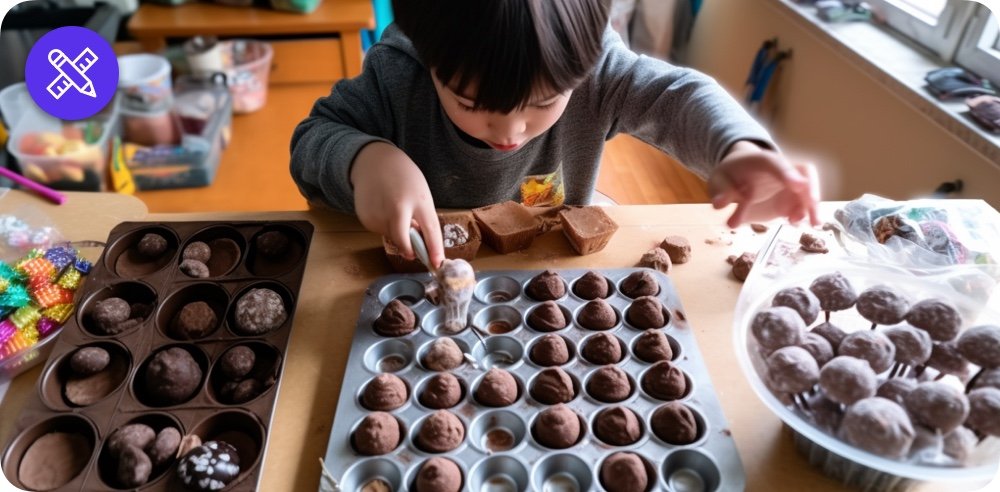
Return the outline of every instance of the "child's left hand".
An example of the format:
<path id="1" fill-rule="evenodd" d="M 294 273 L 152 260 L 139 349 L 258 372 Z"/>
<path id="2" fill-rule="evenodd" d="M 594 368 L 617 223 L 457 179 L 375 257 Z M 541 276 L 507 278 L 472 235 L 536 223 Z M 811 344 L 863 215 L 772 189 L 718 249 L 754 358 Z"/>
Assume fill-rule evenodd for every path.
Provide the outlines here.
<path id="1" fill-rule="evenodd" d="M 779 217 L 786 217 L 793 223 L 808 218 L 812 225 L 819 225 L 817 210 L 818 196 L 818 181 L 814 167 L 810 164 L 793 165 L 782 155 L 773 151 L 763 149 L 748 141 L 740 141 L 734 144 L 709 178 L 709 191 L 714 209 L 720 209 L 732 203 L 737 204 L 737 208 L 727 222 L 728 226 L 734 228 L 745 222 L 764 221 Z"/>

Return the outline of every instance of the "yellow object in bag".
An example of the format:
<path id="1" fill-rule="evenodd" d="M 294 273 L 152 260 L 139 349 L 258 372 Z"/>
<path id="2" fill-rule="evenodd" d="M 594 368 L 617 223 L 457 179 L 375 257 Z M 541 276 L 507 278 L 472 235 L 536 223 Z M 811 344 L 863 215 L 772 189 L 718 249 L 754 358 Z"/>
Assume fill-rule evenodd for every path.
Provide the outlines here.
<path id="1" fill-rule="evenodd" d="M 115 192 L 125 194 L 132 195 L 136 192 L 135 184 L 130 171 L 127 166 L 123 150 L 123 146 L 120 137 L 114 137 L 110 173 L 112 188 Z"/>

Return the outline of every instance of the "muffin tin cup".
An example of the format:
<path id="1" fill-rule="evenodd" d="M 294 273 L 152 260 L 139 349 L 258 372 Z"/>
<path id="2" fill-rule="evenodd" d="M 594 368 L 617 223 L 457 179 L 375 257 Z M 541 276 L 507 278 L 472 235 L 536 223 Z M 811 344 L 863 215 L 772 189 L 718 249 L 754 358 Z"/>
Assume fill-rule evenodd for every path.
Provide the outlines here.
<path id="1" fill-rule="evenodd" d="M 540 491 L 564 483 L 574 483 L 582 492 L 603 490 L 598 477 L 600 463 L 615 451 L 639 453 L 650 464 L 650 490 L 669 491 L 663 477 L 664 459 L 677 451 L 693 450 L 710 457 L 718 470 L 721 481 L 718 490 L 740 490 L 746 481 L 739 457 L 688 321 L 675 313 L 684 311 L 668 276 L 647 269 L 660 284 L 659 298 L 671 319 L 661 331 L 667 335 L 676 355 L 672 362 L 684 372 L 690 384 L 682 403 L 694 410 L 702 432 L 693 444 L 681 446 L 669 444 L 653 434 L 648 416 L 664 402 L 645 395 L 639 377 L 652 365 L 634 357 L 633 342 L 643 331 L 626 326 L 623 314 L 634 301 L 620 293 L 620 281 L 637 269 L 598 270 L 614 287 L 606 300 L 616 312 L 617 325 L 606 332 L 618 338 L 623 356 L 615 365 L 625 371 L 634 386 L 626 401 L 606 404 L 589 396 L 585 388 L 589 377 L 600 365 L 586 361 L 581 352 L 584 343 L 600 332 L 583 329 L 576 320 L 576 314 L 586 301 L 569 292 L 576 280 L 589 270 L 559 270 L 569 293 L 556 302 L 568 317 L 569 326 L 553 333 L 567 342 L 571 359 L 560 367 L 572 377 L 577 395 L 566 406 L 580 418 L 581 438 L 567 449 L 549 449 L 538 442 L 533 428 L 540 412 L 549 407 L 531 397 L 530 386 L 543 367 L 530 360 L 530 349 L 547 333 L 533 329 L 526 321 L 529 312 L 542 303 L 524 295 L 525 285 L 541 271 L 513 271 L 479 272 L 468 319 L 476 324 L 512 309 L 520 313 L 521 329 L 494 335 L 483 334 L 486 346 L 469 329 L 448 336 L 475 359 L 487 354 L 486 348 L 517 354 L 521 359 L 503 368 L 513 375 L 518 385 L 518 399 L 511 405 L 494 409 L 478 402 L 474 394 L 487 369 L 467 362 L 450 371 L 462 382 L 463 395 L 458 404 L 447 410 L 459 417 L 466 429 L 465 441 L 455 450 L 432 454 L 418 448 L 413 441 L 422 421 L 434 411 L 419 403 L 419 395 L 435 372 L 425 368 L 420 361 L 428 345 L 436 338 L 434 319 L 436 307 L 424 298 L 408 299 L 421 327 L 410 335 L 396 338 L 379 337 L 370 327 L 387 303 L 407 292 L 421 295 L 428 275 L 391 275 L 372 282 L 363 301 L 342 387 L 361 388 L 380 372 L 375 365 L 384 357 L 399 354 L 404 362 L 395 373 L 411 390 L 409 403 L 391 413 L 409 424 L 407 441 L 389 454 L 375 458 L 358 455 L 349 444 L 352 429 L 368 411 L 359 404 L 359 391 L 343 391 L 337 406 L 324 465 L 345 489 L 355 491 L 374 476 L 394 484 L 396 475 L 389 463 L 400 463 L 403 487 L 412 491 L 417 471 L 426 459 L 437 456 L 454 460 L 463 471 L 463 490 L 482 490 L 488 479 L 495 476 L 497 490 L 507 489 Z M 593 417 L 599 412 L 619 404 L 632 409 L 644 433 L 637 443 L 622 447 L 604 444 L 593 433 Z M 523 426 L 524 434 L 512 450 L 492 452 L 481 443 L 486 433 L 495 428 L 519 437 Z M 524 466 L 527 483 L 518 480 L 522 476 L 516 462 Z"/>
<path id="2" fill-rule="evenodd" d="M 60 490 L 117 491 L 102 455 L 108 436 L 119 427 L 133 421 L 175 422 L 183 434 L 196 433 L 204 439 L 232 440 L 241 455 L 241 473 L 225 490 L 246 491 L 257 489 L 275 404 L 277 400 L 292 320 L 308 251 L 290 250 L 299 254 L 288 271 L 266 275 L 249 263 L 256 235 L 277 228 L 298 238 L 307 247 L 314 227 L 305 221 L 271 222 L 230 222 L 122 223 L 111 231 L 106 248 L 79 293 L 80 307 L 76 315 L 67 322 L 53 348 L 37 387 L 37 398 L 28 401 L 13 427 L 12 439 L 4 447 L 3 469 L 12 483 L 19 484 L 17 475 L 24 450 L 47 428 L 60 428 L 70 424 L 88 436 L 91 451 L 81 472 Z M 102 346 L 116 354 L 126 367 L 122 382 L 108 395 L 90 406 L 74 407 L 64 400 L 62 394 L 67 362 L 72 353 L 82 346 Z M 259 359 L 274 360 L 275 384 L 250 401 L 238 404 L 219 403 L 214 385 L 216 361 L 233 345 L 250 345 Z M 197 390 L 186 401 L 162 406 L 145 398 L 144 369 L 153 353 L 172 346 L 181 346 L 191 352 L 203 374 Z M 284 300 L 288 320 L 272 332 L 251 336 L 239 333 L 232 325 L 236 303 L 247 290 L 262 286 L 275 289 Z M 178 270 L 183 245 L 199 239 L 229 239 L 239 247 L 238 261 L 222 275 L 207 279 L 191 278 Z M 150 303 L 153 310 L 140 325 L 113 336 L 103 335 L 91 324 L 90 312 L 97 301 L 113 296 Z M 214 331 L 196 340 L 176 340 L 167 327 L 184 302 L 205 299 L 215 310 L 220 322 Z M 162 267 L 150 267 L 134 275 L 123 275 L 119 261 L 148 231 L 163 235 L 174 249 Z M 173 472 L 155 472 L 151 480 L 137 489 L 153 491 L 184 489 Z"/>
<path id="3" fill-rule="evenodd" d="M 104 270 L 122 278 L 139 278 L 154 274 L 173 263 L 179 252 L 180 241 L 177 234 L 173 229 L 160 225 L 150 225 L 132 230 L 109 243 L 103 257 Z M 160 256 L 153 258 L 146 257 L 139 253 L 136 247 L 140 241 L 145 235 L 150 233 L 159 235 L 167 241 L 167 248 Z"/>
<path id="4" fill-rule="evenodd" d="M 72 349 L 54 357 L 44 372 L 37 388 L 42 401 L 51 411 L 68 411 L 72 409 L 90 407 L 112 398 L 123 389 L 133 365 L 131 354 L 127 348 L 120 343 L 110 340 L 103 340 L 89 343 Z M 97 347 L 106 350 L 112 358 L 104 370 L 112 374 L 111 380 L 117 380 L 105 396 L 89 405 L 78 405 L 68 400 L 65 395 L 66 382 L 75 376 L 70 366 L 70 359 L 77 350 L 89 347 Z"/>
<path id="5" fill-rule="evenodd" d="M 108 488 L 122 490 L 134 489 L 136 487 L 127 487 L 118 482 L 116 476 L 118 463 L 117 459 L 109 449 L 109 439 L 119 428 L 132 424 L 144 424 L 152 428 L 154 432 L 158 433 L 165 428 L 170 427 L 176 428 L 182 437 L 186 434 L 185 429 L 175 417 L 166 412 L 152 412 L 132 415 L 122 414 L 112 422 L 111 431 L 106 435 L 101 447 L 97 465 L 98 477 L 103 485 Z M 138 488 L 146 488 L 154 486 L 165 477 L 176 463 L 176 457 L 159 466 L 154 467 L 146 483 Z"/>
<path id="6" fill-rule="evenodd" d="M 30 477 L 21 475 L 29 465 L 25 463 L 27 453 L 35 442 L 49 433 L 62 433 L 83 437 L 81 444 L 85 443 L 82 447 L 87 448 L 86 457 L 73 450 L 63 449 L 63 454 L 58 456 L 68 460 L 75 456 L 80 460 L 78 471 L 65 481 L 50 488 L 71 489 L 81 489 L 98 449 L 98 427 L 90 420 L 80 415 L 70 414 L 54 415 L 50 414 L 38 420 L 28 423 L 14 437 L 7 446 L 3 456 L 2 467 L 9 481 L 14 485 L 23 489 L 30 490 L 36 482 L 24 483 Z M 47 459 L 59 459 L 51 457 Z"/>

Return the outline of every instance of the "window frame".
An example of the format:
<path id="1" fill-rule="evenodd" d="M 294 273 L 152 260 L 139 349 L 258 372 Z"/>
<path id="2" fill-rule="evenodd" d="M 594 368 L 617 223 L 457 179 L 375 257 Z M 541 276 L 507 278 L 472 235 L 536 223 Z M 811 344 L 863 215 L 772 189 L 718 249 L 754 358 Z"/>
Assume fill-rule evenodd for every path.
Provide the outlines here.
<path id="1" fill-rule="evenodd" d="M 998 36 L 1000 36 L 1000 24 L 994 19 L 998 18 L 984 4 L 974 4 L 976 8 L 965 31 L 965 35 L 956 51 L 954 59 L 955 63 L 981 76 L 994 81 L 1000 81 L 1000 47 L 998 47 Z"/>
<path id="2" fill-rule="evenodd" d="M 945 60 L 951 60 L 962 41 L 966 25 L 979 5 L 972 0 L 948 0 L 936 23 L 932 24 L 926 16 L 914 11 L 912 6 L 901 0 L 868 0 L 877 13 L 889 27 L 927 48 Z"/>

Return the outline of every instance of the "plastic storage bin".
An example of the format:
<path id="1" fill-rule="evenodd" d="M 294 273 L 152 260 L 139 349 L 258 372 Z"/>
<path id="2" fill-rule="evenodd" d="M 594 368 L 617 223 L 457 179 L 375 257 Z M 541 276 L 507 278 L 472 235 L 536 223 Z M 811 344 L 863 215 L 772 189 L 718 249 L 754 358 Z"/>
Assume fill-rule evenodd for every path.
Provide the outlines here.
<path id="1" fill-rule="evenodd" d="M 271 7 L 277 10 L 301 13 L 312 13 L 322 2 L 322 0 L 270 0 Z"/>

